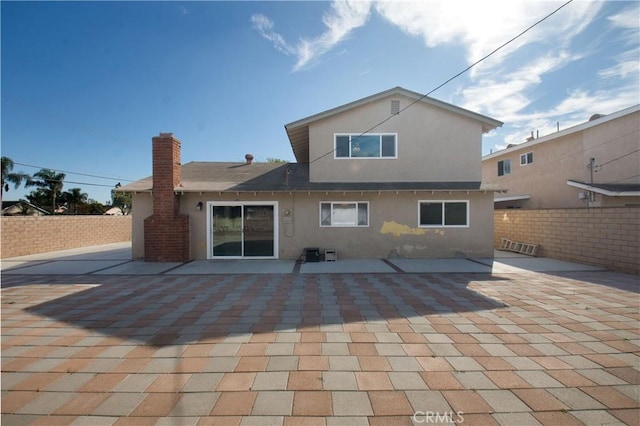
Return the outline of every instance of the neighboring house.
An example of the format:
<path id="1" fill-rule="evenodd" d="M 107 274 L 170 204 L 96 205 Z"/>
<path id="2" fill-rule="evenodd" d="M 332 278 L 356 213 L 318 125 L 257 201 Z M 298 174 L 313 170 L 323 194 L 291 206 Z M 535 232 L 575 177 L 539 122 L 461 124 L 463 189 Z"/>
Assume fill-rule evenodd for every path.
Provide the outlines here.
<path id="1" fill-rule="evenodd" d="M 495 204 L 496 209 L 512 208 L 535 209 L 560 208 L 602 207 L 640 205 L 640 104 L 609 115 L 594 115 L 585 123 L 536 139 L 532 138 L 528 141 L 488 155 L 482 158 L 482 182 L 506 189 L 506 193 L 496 193 Z"/>
<path id="2" fill-rule="evenodd" d="M 496 120 L 398 87 L 285 125 L 297 163 L 253 163 L 251 154 L 245 163 L 213 162 L 194 162 L 180 166 L 180 142 L 167 132 L 153 138 L 153 176 L 118 189 L 133 194 L 133 256 L 151 261 L 183 261 L 188 259 L 263 258 L 298 259 L 307 248 L 336 249 L 339 258 L 449 258 L 459 256 L 491 257 L 493 253 L 493 191 L 481 184 L 481 135 L 503 124 Z"/>
<path id="3" fill-rule="evenodd" d="M 121 208 L 119 207 L 113 207 L 104 212 L 104 215 L 115 216 L 123 216 L 124 214 Z"/>
<path id="4" fill-rule="evenodd" d="M 45 210 L 38 207 L 30 203 L 25 200 L 20 200 L 16 201 L 2 201 L 2 210 L 1 214 L 4 216 L 40 216 L 49 215 L 50 213 Z"/>

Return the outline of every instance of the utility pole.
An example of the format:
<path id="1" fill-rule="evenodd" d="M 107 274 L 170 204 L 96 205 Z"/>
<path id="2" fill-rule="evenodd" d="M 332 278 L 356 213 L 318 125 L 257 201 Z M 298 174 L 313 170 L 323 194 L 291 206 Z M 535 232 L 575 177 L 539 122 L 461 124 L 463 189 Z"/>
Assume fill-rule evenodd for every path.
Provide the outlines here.
<path id="1" fill-rule="evenodd" d="M 590 186 L 593 187 L 593 177 L 595 166 L 595 157 L 591 157 L 588 166 L 587 166 L 590 172 Z M 595 194 L 593 191 L 589 191 L 589 202 L 595 202 Z"/>

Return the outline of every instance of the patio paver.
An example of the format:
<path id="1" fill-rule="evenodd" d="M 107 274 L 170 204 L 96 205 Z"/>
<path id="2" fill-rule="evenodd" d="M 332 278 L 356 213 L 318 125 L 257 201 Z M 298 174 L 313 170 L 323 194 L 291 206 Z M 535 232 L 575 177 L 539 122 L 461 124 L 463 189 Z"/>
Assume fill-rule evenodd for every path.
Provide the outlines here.
<path id="1" fill-rule="evenodd" d="M 640 332 L 637 276 L 598 271 L 551 273 L 473 273 L 425 274 L 381 273 L 335 274 L 226 274 L 110 275 L 105 273 L 80 275 L 19 275 L 17 270 L 3 279 L 2 300 L 2 424 L 214 424 L 341 425 L 414 424 L 430 415 L 461 415 L 466 424 L 527 424 L 634 423 L 640 412 Z"/>

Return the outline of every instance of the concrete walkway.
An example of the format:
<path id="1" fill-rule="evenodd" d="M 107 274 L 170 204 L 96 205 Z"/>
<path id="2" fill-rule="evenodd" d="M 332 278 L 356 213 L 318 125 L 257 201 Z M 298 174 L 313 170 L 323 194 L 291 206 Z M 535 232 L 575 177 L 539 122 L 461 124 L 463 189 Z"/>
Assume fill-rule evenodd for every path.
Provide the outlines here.
<path id="1" fill-rule="evenodd" d="M 294 272 L 315 274 L 324 273 L 507 273 L 542 272 L 597 271 L 603 268 L 550 259 L 534 257 L 496 250 L 494 259 L 349 259 L 330 262 L 304 263 L 297 266 L 294 260 L 199 260 L 183 263 L 154 263 L 131 260 L 131 245 L 127 242 L 52 252 L 6 259 L 2 260 L 0 268 L 3 275 L 83 275 L 88 274 L 111 275 L 198 275 L 251 273 L 256 274 L 290 273 Z"/>
<path id="2" fill-rule="evenodd" d="M 386 425 L 463 424 L 476 425 L 554 425 L 639 424 L 640 337 L 638 277 L 551 262 L 536 267 L 558 271 L 534 272 L 529 259 L 472 261 L 458 272 L 454 268 L 467 263 L 426 262 L 427 272 L 401 273 L 421 264 L 394 261 L 391 271 L 370 269 L 345 274 L 327 270 L 296 273 L 263 273 L 269 264 L 261 265 L 261 273 L 251 273 L 236 262 L 227 262 L 228 274 L 208 273 L 211 262 L 179 264 L 153 272 L 157 265 L 128 261 L 126 246 L 116 246 L 99 256 L 91 250 L 2 261 L 2 425 L 20 425 Z M 484 265 L 494 272 L 470 270 Z M 327 267 L 350 264 L 340 261 Z"/>

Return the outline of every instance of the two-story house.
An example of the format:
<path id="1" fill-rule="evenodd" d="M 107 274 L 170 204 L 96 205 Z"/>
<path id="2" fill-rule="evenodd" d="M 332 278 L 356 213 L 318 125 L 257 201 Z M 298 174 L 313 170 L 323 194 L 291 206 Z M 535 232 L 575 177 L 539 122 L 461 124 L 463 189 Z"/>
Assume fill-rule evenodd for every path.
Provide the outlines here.
<path id="1" fill-rule="evenodd" d="M 506 193 L 496 193 L 495 205 L 497 209 L 512 208 L 532 209 L 635 206 L 640 205 L 640 104 L 608 115 L 595 114 L 583 123 L 539 138 L 530 137 L 528 141 L 487 155 L 482 160 L 482 179 L 485 184 L 499 186 L 505 189 Z"/>
<path id="2" fill-rule="evenodd" d="M 335 249 L 341 258 L 378 258 L 399 257 L 414 258 L 491 257 L 493 253 L 493 191 L 481 183 L 481 135 L 503 124 L 497 120 L 397 87 L 285 125 L 297 163 L 255 163 L 249 153 L 245 163 L 213 162 L 196 162 L 180 165 L 180 142 L 168 133 L 153 138 L 153 176 L 120 188 L 133 194 L 133 257 L 153 261 L 183 261 L 188 259 L 263 258 L 298 259 L 308 248 Z"/>

